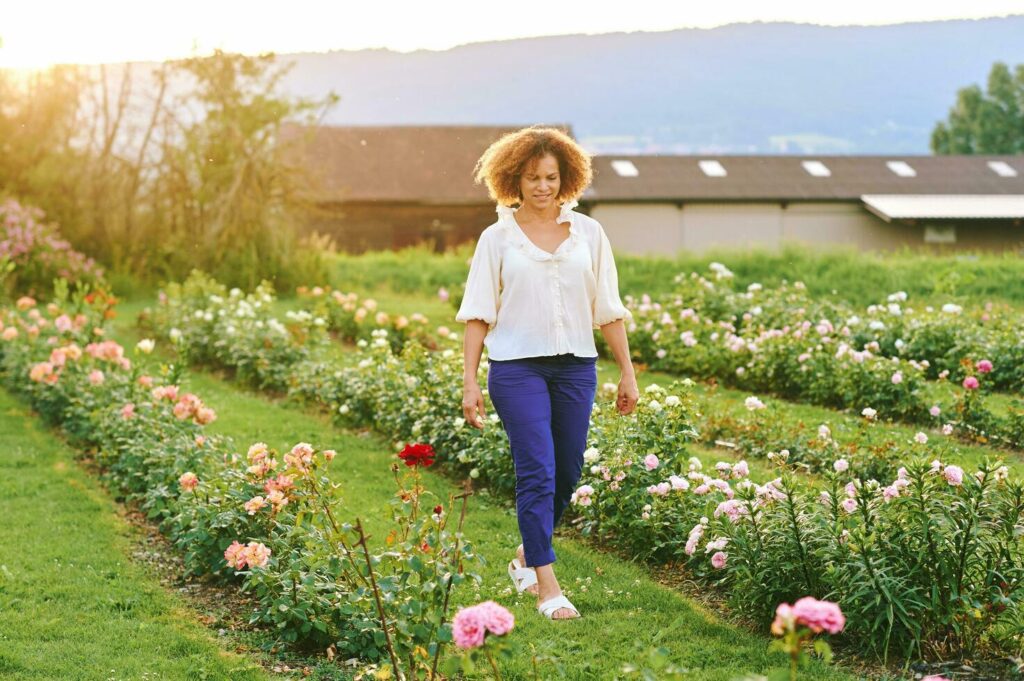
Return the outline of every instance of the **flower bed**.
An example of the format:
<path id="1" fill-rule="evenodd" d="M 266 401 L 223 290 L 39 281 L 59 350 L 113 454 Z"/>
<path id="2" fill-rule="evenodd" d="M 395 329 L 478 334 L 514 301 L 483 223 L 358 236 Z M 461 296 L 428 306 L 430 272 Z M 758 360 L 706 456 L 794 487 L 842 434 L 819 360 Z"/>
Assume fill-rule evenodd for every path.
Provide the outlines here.
<path id="1" fill-rule="evenodd" d="M 172 365 L 157 369 L 148 357 L 155 343 L 140 341 L 133 360 L 118 343 L 104 339 L 105 299 L 76 295 L 40 308 L 28 297 L 0 314 L 0 365 L 5 385 L 28 400 L 49 423 L 59 424 L 78 446 L 92 450 L 112 491 L 138 504 L 184 554 L 186 569 L 194 575 L 212 575 L 238 584 L 256 598 L 250 622 L 267 626 L 276 639 L 304 646 L 330 647 L 331 654 L 387 662 L 399 677 L 436 670 L 442 646 L 453 638 L 447 615 L 453 587 L 481 577 L 470 569 L 480 560 L 461 533 L 465 493 L 433 507 L 432 513 L 420 508 L 420 468 L 432 464 L 423 445 L 408 449 L 420 455 L 401 477 L 394 463 L 397 491 L 392 501 L 394 526 L 387 546 L 371 553 L 361 523 L 342 523 L 337 516 L 337 487 L 325 473 L 335 453 L 300 442 L 284 454 L 256 442 L 241 456 L 232 440 L 204 433 L 204 427 L 218 416 L 199 396 L 180 390 L 181 369 Z M 457 513 L 459 527 L 447 526 L 451 510 Z M 265 352 L 278 352 L 273 343 L 259 341 Z M 197 325 L 209 320 L 194 317 Z"/>
<path id="2" fill-rule="evenodd" d="M 1024 353 L 1019 334 L 1015 331 L 1024 320 L 990 312 L 962 316 L 958 306 L 918 311 L 901 305 L 906 295 L 898 295 L 886 305 L 871 305 L 863 316 L 842 303 L 812 299 L 799 282 L 769 290 L 753 283 L 744 293 L 731 290 L 731 274 L 723 265 L 713 263 L 714 280 L 695 274 L 677 277 L 677 291 L 659 301 L 624 297 L 635 318 L 629 327 L 631 352 L 652 369 L 720 380 L 741 389 L 772 394 L 834 408 L 859 410 L 870 405 L 882 417 L 917 423 L 929 423 L 934 407 L 957 415 L 958 432 L 983 441 L 993 440 L 1017 448 L 1024 447 L 1024 402 L 1014 401 L 1005 414 L 997 415 L 987 408 L 980 394 L 993 389 L 1017 387 L 1024 364 L 1012 360 L 996 365 L 987 357 L 1014 358 Z M 946 404 L 936 404 L 931 378 L 948 387 Z"/>
<path id="3" fill-rule="evenodd" d="M 768 624 L 777 603 L 808 595 L 836 600 L 850 617 L 849 638 L 859 646 L 882 654 L 941 655 L 947 645 L 966 650 L 1013 649 L 1020 646 L 1019 616 L 1024 562 L 1018 533 L 1024 508 L 1024 488 L 996 461 L 971 472 L 906 448 L 903 466 L 895 459 L 878 472 L 856 463 L 857 477 L 841 457 L 816 469 L 826 472 L 822 483 L 802 478 L 785 456 L 776 457 L 778 476 L 762 483 L 752 482 L 745 463 L 718 462 L 712 474 L 705 473 L 700 461 L 687 456 L 686 444 L 695 438 L 689 381 L 678 381 L 667 388 L 648 388 L 633 417 L 623 418 L 596 404 L 584 477 L 574 497 L 582 531 L 646 561 L 685 561 L 698 576 L 725 587 L 736 606 Z M 467 427 L 457 414 L 461 389 L 461 356 L 451 347 L 433 353 L 414 341 L 396 356 L 384 329 L 374 332 L 372 342 L 362 341 L 353 366 L 342 366 L 317 356 L 291 365 L 292 393 L 324 406 L 349 424 L 370 425 L 398 437 L 433 442 L 443 454 L 438 463 L 479 479 L 508 496 L 514 491 L 514 476 L 495 414 L 483 432 Z M 170 323 L 188 325 L 195 314 L 154 312 L 162 333 L 170 334 Z M 214 345 L 223 339 L 176 326 L 179 341 Z M 259 335 L 243 337 L 256 348 L 263 342 Z"/>

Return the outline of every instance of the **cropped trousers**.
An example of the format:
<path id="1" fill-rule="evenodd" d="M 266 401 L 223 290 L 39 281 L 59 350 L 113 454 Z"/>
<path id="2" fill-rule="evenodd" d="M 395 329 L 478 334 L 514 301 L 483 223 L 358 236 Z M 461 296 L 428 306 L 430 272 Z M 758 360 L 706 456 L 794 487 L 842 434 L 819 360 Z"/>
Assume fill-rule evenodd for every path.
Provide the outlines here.
<path id="1" fill-rule="evenodd" d="M 581 474 L 591 415 L 597 388 L 596 359 L 564 354 L 506 360 L 490 360 L 487 382 L 489 395 L 509 440 L 516 476 L 516 506 L 518 523 L 523 542 L 526 566 L 537 567 L 555 562 L 552 535 L 569 503 Z"/>

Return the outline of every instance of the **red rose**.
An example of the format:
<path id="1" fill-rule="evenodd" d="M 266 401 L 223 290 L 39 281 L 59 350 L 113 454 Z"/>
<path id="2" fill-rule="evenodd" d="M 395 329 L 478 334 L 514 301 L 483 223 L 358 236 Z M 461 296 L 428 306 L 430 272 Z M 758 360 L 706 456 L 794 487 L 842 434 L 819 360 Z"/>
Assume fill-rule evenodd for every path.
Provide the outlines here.
<path id="1" fill-rule="evenodd" d="M 436 515 L 442 513 L 443 509 L 441 505 L 438 505 L 434 507 L 433 511 Z"/>
<path id="2" fill-rule="evenodd" d="M 430 444 L 422 443 L 409 444 L 397 455 L 404 461 L 407 466 L 429 466 L 433 464 L 436 456 L 434 449 Z"/>

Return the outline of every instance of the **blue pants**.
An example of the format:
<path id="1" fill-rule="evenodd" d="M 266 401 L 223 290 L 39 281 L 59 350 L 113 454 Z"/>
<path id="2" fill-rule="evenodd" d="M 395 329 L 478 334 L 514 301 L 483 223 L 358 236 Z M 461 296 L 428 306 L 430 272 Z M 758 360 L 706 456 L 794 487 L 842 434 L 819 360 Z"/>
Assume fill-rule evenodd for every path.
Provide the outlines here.
<path id="1" fill-rule="evenodd" d="M 508 436 L 516 475 L 516 503 L 518 523 L 523 541 L 526 566 L 542 566 L 555 562 L 552 534 L 568 505 L 581 474 L 591 414 L 597 387 L 596 359 L 565 355 L 490 361 L 487 383 L 489 396 Z"/>

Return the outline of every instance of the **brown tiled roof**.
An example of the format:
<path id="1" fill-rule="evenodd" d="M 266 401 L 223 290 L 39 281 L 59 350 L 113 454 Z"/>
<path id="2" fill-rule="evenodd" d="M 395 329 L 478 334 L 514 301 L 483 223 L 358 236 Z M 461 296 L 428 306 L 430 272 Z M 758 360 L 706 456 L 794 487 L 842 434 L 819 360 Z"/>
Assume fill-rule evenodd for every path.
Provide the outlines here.
<path id="1" fill-rule="evenodd" d="M 485 203 L 490 201 L 485 186 L 474 184 L 472 176 L 475 163 L 488 146 L 502 135 L 527 126 L 323 126 L 313 129 L 289 124 L 280 131 L 282 141 L 294 140 L 307 131 L 311 136 L 297 147 L 300 161 L 316 183 L 316 197 L 325 201 L 395 201 L 425 203 Z M 571 134 L 571 127 L 564 124 L 549 124 Z"/>
<path id="2" fill-rule="evenodd" d="M 1007 156 L 779 156 L 602 155 L 594 158 L 595 179 L 583 199 L 592 201 L 705 200 L 855 200 L 866 194 L 1024 194 L 1024 155 Z M 707 177 L 697 163 L 703 160 L 718 160 L 728 173 L 726 177 Z M 831 177 L 812 177 L 800 163 L 805 160 L 816 160 L 825 164 L 831 172 Z M 917 173 L 916 177 L 900 177 L 888 169 L 886 161 L 906 161 Z M 636 177 L 622 177 L 611 166 L 613 160 L 630 160 L 639 172 Z M 987 165 L 987 161 L 1003 161 L 1017 171 L 1017 177 L 1001 177 Z"/>

